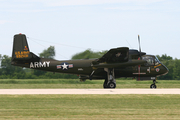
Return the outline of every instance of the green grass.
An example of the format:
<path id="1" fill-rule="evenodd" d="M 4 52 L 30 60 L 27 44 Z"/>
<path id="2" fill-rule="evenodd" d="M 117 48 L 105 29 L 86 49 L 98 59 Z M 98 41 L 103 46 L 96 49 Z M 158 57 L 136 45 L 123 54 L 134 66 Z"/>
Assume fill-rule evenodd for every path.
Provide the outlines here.
<path id="1" fill-rule="evenodd" d="M 149 120 L 153 119 L 164 120 L 180 119 L 180 95 L 0 95 L 0 119 L 29 120 L 38 120 L 36 119 L 45 120 L 54 120 L 58 119 L 71 120 L 99 120 L 103 119 L 108 120 L 115 120 L 119 119 L 124 120 L 139 120 L 144 119 Z M 0 88 L 3 89 L 38 88 L 102 88 L 103 80 L 97 80 L 92 81 L 80 82 L 76 79 L 52 79 L 48 80 L 44 79 L 0 79 Z M 149 88 L 150 84 L 152 84 L 152 81 L 121 80 L 117 80 L 117 88 Z M 176 80 L 158 80 L 157 84 L 158 88 L 180 88 L 180 81 Z"/>
<path id="2" fill-rule="evenodd" d="M 83 119 L 92 120 L 99 120 L 103 119 L 110 120 L 115 120 L 119 119 L 124 120 L 139 120 L 144 119 L 148 120 L 152 119 L 165 120 L 180 119 L 180 105 L 179 98 L 180 100 L 180 95 L 0 95 L 0 119 L 17 119 L 19 120 L 24 119 L 28 120 L 29 119 L 38 119 L 45 120 L 50 119 L 48 120 L 55 119 L 67 119 L 65 120 L 71 119 L 76 120 Z"/>
<path id="3" fill-rule="evenodd" d="M 88 80 L 84 82 L 80 82 L 79 79 L 41 79 L 0 79 L 0 88 L 3 89 L 20 89 L 43 88 L 102 88 L 104 80 L 91 80 L 93 81 Z M 152 81 L 145 81 L 127 80 L 116 80 L 117 86 L 116 88 L 149 88 L 152 83 Z M 157 88 L 180 88 L 180 80 L 156 80 L 158 81 L 157 86 Z"/>

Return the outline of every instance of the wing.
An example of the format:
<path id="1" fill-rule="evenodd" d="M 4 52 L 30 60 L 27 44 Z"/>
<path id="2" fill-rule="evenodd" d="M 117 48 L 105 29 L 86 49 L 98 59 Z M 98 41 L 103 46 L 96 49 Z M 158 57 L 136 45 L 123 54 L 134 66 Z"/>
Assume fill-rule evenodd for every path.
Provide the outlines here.
<path id="1" fill-rule="evenodd" d="M 102 68 L 110 68 L 125 67 L 129 66 L 140 65 L 146 63 L 146 61 L 142 60 L 129 60 L 129 48 L 125 47 L 121 47 L 121 48 L 110 49 L 109 51 L 100 58 L 92 62 L 92 65 L 93 69 Z"/>
<path id="2" fill-rule="evenodd" d="M 96 64 L 92 64 L 93 69 L 102 68 L 113 68 L 126 67 L 130 66 L 141 65 L 147 63 L 145 60 L 133 60 L 129 61 L 120 63 L 104 63 Z"/>
<path id="3" fill-rule="evenodd" d="M 102 62 L 110 63 L 114 63 L 127 62 L 129 58 L 129 48 L 127 47 L 123 47 L 119 48 L 111 49 L 109 51 L 96 61 L 99 63 L 104 63 Z"/>

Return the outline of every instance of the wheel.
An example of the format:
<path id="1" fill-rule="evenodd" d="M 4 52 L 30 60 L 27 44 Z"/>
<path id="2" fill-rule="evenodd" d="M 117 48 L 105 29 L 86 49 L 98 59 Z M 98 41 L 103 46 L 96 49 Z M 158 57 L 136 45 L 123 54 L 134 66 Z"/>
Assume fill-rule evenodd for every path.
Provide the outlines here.
<path id="1" fill-rule="evenodd" d="M 116 88 L 116 84 L 113 82 L 111 82 L 108 84 L 108 88 Z"/>
<path id="2" fill-rule="evenodd" d="M 156 85 L 155 84 L 151 84 L 150 87 L 152 89 L 156 89 Z"/>

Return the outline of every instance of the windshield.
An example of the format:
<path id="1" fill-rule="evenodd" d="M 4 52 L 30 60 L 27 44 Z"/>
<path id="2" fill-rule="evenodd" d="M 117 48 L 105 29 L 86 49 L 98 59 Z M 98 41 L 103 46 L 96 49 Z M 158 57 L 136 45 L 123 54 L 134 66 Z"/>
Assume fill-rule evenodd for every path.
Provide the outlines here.
<path id="1" fill-rule="evenodd" d="M 156 56 L 143 56 L 142 59 L 147 61 L 148 62 L 144 65 L 148 66 L 152 66 L 160 64 L 160 62 Z"/>
<path id="2" fill-rule="evenodd" d="M 155 56 L 155 65 L 158 65 L 160 63 L 159 59 Z"/>
<path id="3" fill-rule="evenodd" d="M 155 62 L 153 57 L 151 56 L 143 56 L 142 59 L 147 61 L 146 65 L 148 66 L 152 66 L 153 65 L 154 67 L 154 62 Z"/>

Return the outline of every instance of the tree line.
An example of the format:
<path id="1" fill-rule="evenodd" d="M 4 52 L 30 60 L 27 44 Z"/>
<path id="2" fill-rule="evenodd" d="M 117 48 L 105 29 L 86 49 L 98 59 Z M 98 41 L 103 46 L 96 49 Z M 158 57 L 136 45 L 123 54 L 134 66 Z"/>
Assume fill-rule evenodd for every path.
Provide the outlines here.
<path id="1" fill-rule="evenodd" d="M 0 79 L 55 79 L 64 78 L 73 79 L 78 78 L 77 75 L 71 75 L 59 73 L 56 73 L 43 71 L 31 69 L 19 67 L 11 65 L 11 57 L 10 57 L 6 55 L 1 55 L 0 53 Z M 55 50 L 54 46 L 51 46 L 46 49 L 42 51 L 43 52 L 38 55 L 43 58 L 47 58 L 54 59 L 55 55 Z"/>
<path id="2" fill-rule="evenodd" d="M 61 79 L 59 78 L 68 79 L 76 79 L 79 77 L 76 75 L 72 75 L 60 73 L 55 73 L 37 70 L 32 69 L 24 68 L 13 66 L 11 64 L 11 57 L 10 57 L 6 55 L 1 55 L 0 53 L 0 79 Z M 167 75 L 158 77 L 159 80 L 180 80 L 180 60 L 176 58 L 174 60 L 172 57 L 165 54 L 161 55 L 162 56 L 157 55 L 158 59 L 169 69 L 169 73 Z M 107 52 L 108 51 L 99 52 L 95 52 L 89 49 L 88 49 L 84 51 L 73 55 L 71 59 L 84 59 L 99 58 Z M 42 51 L 43 52 L 38 55 L 43 58 L 48 58 L 53 59 L 55 56 L 55 50 L 54 46 L 51 46 L 46 49 Z"/>

